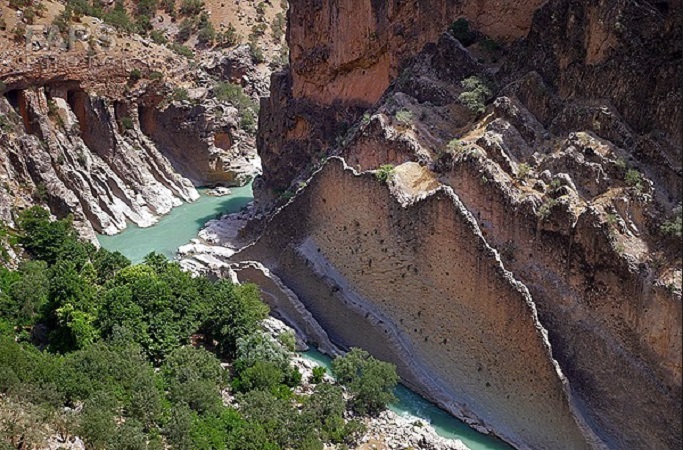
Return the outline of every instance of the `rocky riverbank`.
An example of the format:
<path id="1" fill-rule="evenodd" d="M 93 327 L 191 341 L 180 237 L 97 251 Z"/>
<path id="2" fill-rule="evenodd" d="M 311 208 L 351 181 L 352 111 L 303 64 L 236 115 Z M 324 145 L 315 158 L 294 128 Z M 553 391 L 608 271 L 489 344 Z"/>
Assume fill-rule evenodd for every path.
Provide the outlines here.
<path id="1" fill-rule="evenodd" d="M 390 410 L 386 410 L 375 417 L 370 417 L 363 419 L 368 430 L 360 440 L 359 450 L 368 450 L 372 449 L 383 450 L 393 449 L 400 450 L 408 449 L 421 450 L 466 450 L 470 449 L 459 439 L 449 439 L 439 436 L 433 427 L 420 418 L 410 415 L 400 415 Z M 311 381 L 314 368 L 321 365 L 299 354 L 295 354 L 291 361 L 302 374 L 302 384 L 297 390 L 298 394 L 308 395 L 312 393 L 315 386 Z M 280 320 L 270 317 L 264 323 L 264 328 L 268 334 L 275 338 L 283 333 L 294 333 L 295 331 Z M 297 335 L 298 349 L 302 351 L 305 347 L 301 338 Z M 334 379 L 327 373 L 323 381 L 334 383 Z M 330 449 L 336 448 L 327 446 Z M 353 417 L 348 415 L 348 419 Z"/>

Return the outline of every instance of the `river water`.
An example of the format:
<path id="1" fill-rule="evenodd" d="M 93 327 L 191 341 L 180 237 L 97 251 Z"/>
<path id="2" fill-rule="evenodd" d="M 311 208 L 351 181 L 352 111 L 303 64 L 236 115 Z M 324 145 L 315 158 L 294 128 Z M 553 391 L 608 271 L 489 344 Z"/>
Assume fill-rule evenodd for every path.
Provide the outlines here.
<path id="1" fill-rule="evenodd" d="M 207 189 L 198 189 L 201 195 L 199 199 L 192 203 L 185 203 L 178 207 L 172 209 L 170 213 L 160 218 L 156 225 L 144 229 L 131 224 L 124 232 L 111 236 L 99 235 L 98 239 L 103 248 L 113 251 L 118 251 L 135 263 L 140 263 L 146 255 L 153 251 L 163 254 L 172 260 L 179 247 L 188 243 L 191 239 L 196 238 L 199 230 L 210 220 L 216 218 L 225 212 L 237 212 L 253 199 L 252 187 L 250 183 L 243 187 L 231 188 L 232 195 L 220 197 L 206 195 Z"/>
<path id="2" fill-rule="evenodd" d="M 100 235 L 98 238 L 102 247 L 112 251 L 119 251 L 134 263 L 140 263 L 146 255 L 153 251 L 172 258 L 179 247 L 188 243 L 191 239 L 196 237 L 198 232 L 208 220 L 214 219 L 222 213 L 237 212 L 254 198 L 250 184 L 240 188 L 231 188 L 233 193 L 229 196 L 217 197 L 206 195 L 206 190 L 200 190 L 201 197 L 193 203 L 187 203 L 175 208 L 167 215 L 163 217 L 153 227 L 141 228 L 132 225 L 122 232 L 113 236 Z M 479 433 L 409 389 L 399 385 L 395 391 L 398 401 L 389 408 L 398 414 L 415 416 L 432 425 L 438 434 L 444 437 L 460 439 L 473 450 L 513 450 L 510 446 L 496 438 Z M 310 350 L 302 355 L 330 369 L 330 358 L 314 350 Z"/>

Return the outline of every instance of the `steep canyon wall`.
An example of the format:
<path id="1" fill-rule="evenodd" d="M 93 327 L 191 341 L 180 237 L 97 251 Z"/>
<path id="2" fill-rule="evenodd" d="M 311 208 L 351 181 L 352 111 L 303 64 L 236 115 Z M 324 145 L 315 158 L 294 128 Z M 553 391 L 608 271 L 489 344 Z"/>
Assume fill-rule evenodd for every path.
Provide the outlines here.
<path id="1" fill-rule="evenodd" d="M 331 159 L 294 201 L 275 215 L 262 238 L 236 255 L 239 260 L 260 260 L 292 288 L 334 342 L 346 347 L 361 346 L 377 355 L 396 362 L 404 380 L 449 409 L 494 432 L 521 448 L 590 448 L 591 433 L 576 420 L 562 373 L 552 357 L 545 331 L 537 320 L 535 307 L 526 289 L 502 267 L 497 253 L 486 244 L 475 221 L 449 187 L 440 187 L 413 202 L 400 202 L 401 192 L 393 193 L 371 174 L 356 175 L 338 159 Z"/>

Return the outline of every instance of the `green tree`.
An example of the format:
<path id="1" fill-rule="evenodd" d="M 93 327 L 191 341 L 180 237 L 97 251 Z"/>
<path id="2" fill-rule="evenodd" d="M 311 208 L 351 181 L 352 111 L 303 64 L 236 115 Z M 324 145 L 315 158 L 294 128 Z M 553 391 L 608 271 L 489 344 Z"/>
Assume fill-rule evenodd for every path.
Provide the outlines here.
<path id="1" fill-rule="evenodd" d="M 117 403 L 111 394 L 104 392 L 97 392 L 92 398 L 85 402 L 80 417 L 79 435 L 83 438 L 86 444 L 87 448 L 96 450 L 109 448 L 117 433 L 114 412 Z"/>
<path id="2" fill-rule="evenodd" d="M 354 347 L 345 355 L 334 360 L 332 370 L 338 381 L 347 387 L 352 395 L 351 404 L 354 410 L 360 414 L 377 414 L 386 408 L 387 404 L 396 400 L 393 391 L 398 381 L 395 365 L 380 361 L 372 357 L 365 351 Z"/>
<path id="3" fill-rule="evenodd" d="M 222 280 L 215 285 L 215 299 L 212 311 L 208 315 L 203 327 L 208 337 L 216 341 L 218 350 L 224 356 L 234 355 L 238 339 L 247 336 L 257 330 L 261 321 L 267 317 L 269 309 L 261 300 L 258 286 L 252 284 L 234 285 L 228 281 Z"/>

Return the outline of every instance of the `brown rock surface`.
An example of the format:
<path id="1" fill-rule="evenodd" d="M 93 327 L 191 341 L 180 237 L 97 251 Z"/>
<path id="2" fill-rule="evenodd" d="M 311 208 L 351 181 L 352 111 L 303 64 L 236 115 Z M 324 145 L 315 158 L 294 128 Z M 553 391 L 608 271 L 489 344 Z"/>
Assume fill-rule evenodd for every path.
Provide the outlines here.
<path id="1" fill-rule="evenodd" d="M 563 376 L 553 359 L 544 328 L 538 322 L 533 302 L 525 287 L 503 269 L 497 253 L 487 245 L 475 221 L 449 187 L 437 187 L 417 165 L 397 168 L 398 183 L 391 190 L 370 173 L 355 175 L 341 160 L 333 159 L 314 176 L 305 190 L 270 220 L 272 225 L 255 244 L 243 250 L 233 258 L 261 261 L 291 287 L 334 342 L 345 347 L 361 346 L 381 357 L 396 362 L 404 380 L 455 413 L 497 433 L 520 448 L 591 448 L 575 419 Z"/>

